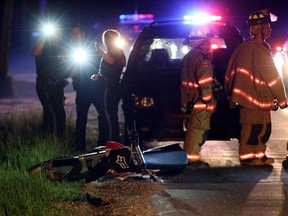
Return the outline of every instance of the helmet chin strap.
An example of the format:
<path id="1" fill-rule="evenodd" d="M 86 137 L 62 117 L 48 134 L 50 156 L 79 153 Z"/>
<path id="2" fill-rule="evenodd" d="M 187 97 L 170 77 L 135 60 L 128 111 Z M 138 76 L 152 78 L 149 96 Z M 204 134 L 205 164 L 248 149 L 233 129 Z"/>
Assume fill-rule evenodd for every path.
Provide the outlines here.
<path id="1" fill-rule="evenodd" d="M 265 23 L 263 24 L 261 24 L 261 39 L 263 43 L 265 41 L 265 37 L 264 28 Z"/>

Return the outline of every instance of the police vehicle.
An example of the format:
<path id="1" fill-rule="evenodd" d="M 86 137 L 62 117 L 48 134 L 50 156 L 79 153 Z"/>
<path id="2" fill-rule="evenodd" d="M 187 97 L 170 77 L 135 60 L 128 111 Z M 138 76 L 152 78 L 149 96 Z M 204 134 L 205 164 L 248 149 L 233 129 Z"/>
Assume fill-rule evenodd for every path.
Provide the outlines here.
<path id="1" fill-rule="evenodd" d="M 213 36 L 211 39 L 211 46 L 213 49 L 213 57 L 214 73 L 219 82 L 223 84 L 226 66 L 231 55 L 236 46 L 244 40 L 236 27 L 220 20 L 216 17 L 213 21 L 201 19 L 201 24 L 192 19 L 188 19 L 179 21 L 171 21 L 153 22 L 148 26 L 143 28 L 134 43 L 129 57 L 126 70 L 121 81 L 125 90 L 123 101 L 123 109 L 125 117 L 125 125 L 126 131 L 136 126 L 141 141 L 146 143 L 153 142 L 184 140 L 185 130 L 185 119 L 182 114 L 180 108 L 180 77 L 182 60 L 184 56 L 191 48 L 188 44 L 183 43 L 192 31 L 201 34 L 201 32 L 209 31 Z M 239 111 L 235 109 L 229 109 L 227 99 L 223 98 L 218 101 L 217 109 L 211 118 L 211 131 L 208 139 L 212 140 L 229 140 L 235 138 L 239 138 L 240 131 L 239 120 Z"/>

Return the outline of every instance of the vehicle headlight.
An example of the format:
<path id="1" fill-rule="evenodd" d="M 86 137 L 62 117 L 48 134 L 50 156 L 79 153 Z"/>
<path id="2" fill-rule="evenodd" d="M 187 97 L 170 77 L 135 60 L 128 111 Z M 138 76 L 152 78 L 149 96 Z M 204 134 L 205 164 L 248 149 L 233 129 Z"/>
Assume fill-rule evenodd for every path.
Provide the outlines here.
<path id="1" fill-rule="evenodd" d="M 134 102 L 133 100 L 134 104 L 133 105 L 138 108 L 150 108 L 155 106 L 154 99 L 150 97 L 134 97 Z"/>

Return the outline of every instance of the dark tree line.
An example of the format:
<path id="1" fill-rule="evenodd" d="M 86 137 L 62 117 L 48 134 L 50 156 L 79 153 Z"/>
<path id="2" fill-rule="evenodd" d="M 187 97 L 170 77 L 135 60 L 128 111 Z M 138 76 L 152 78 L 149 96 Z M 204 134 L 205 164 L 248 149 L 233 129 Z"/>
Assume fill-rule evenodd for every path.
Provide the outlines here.
<path id="1" fill-rule="evenodd" d="M 2 0 L 0 4 L 1 6 L 1 10 L 2 10 L 0 14 L 2 15 L 1 20 L 1 24 L 0 45 L 1 43 L 0 50 L 0 96 L 1 98 L 6 97 L 13 97 L 14 95 L 12 81 L 12 79 L 9 74 L 8 61 L 11 31 L 12 22 L 13 10 L 14 1 L 12 0 Z"/>

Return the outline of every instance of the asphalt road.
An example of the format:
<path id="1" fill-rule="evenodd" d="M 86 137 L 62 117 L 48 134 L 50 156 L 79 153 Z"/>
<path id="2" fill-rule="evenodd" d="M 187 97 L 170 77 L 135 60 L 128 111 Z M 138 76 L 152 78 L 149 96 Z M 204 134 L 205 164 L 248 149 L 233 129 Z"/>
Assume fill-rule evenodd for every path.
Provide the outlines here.
<path id="1" fill-rule="evenodd" d="M 152 201 L 158 215 L 171 215 L 175 216 L 179 215 L 216 216 L 231 216 L 235 215 L 244 216 L 256 215 L 265 216 L 267 215 L 288 216 L 288 172 L 282 168 L 282 162 L 286 155 L 286 146 L 288 138 L 288 130 L 287 126 L 288 112 L 280 110 L 272 113 L 272 134 L 267 145 L 267 155 L 275 159 L 273 166 L 255 167 L 244 167 L 240 166 L 238 158 L 238 141 L 209 141 L 204 144 L 202 151 L 202 158 L 210 164 L 211 168 L 198 170 L 187 167 L 180 173 L 173 175 L 159 176 L 157 181 L 161 182 L 165 190 L 162 194 L 154 195 Z"/>

